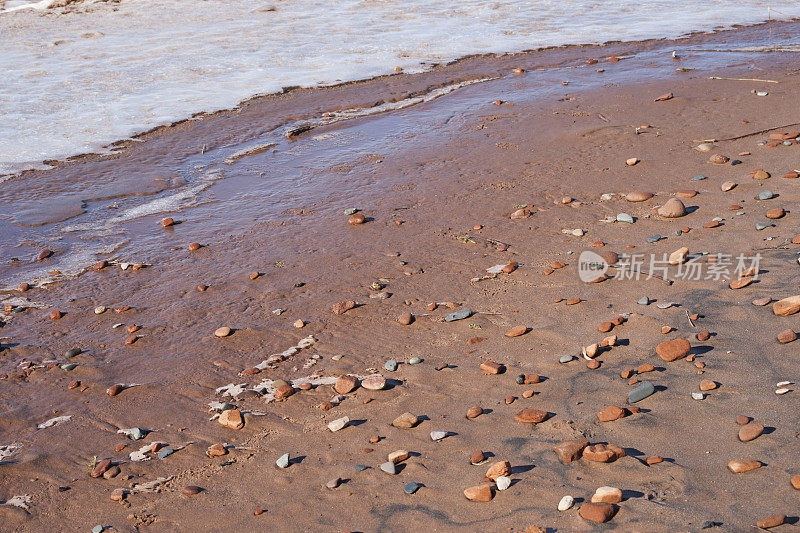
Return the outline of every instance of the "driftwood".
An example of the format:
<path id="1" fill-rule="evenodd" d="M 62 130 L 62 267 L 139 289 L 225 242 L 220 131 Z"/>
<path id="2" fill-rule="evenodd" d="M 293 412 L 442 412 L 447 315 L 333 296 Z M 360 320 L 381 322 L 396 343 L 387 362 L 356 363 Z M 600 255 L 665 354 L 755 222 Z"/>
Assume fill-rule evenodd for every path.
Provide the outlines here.
<path id="1" fill-rule="evenodd" d="M 770 132 L 775 130 L 789 128 L 789 127 L 800 126 L 800 123 L 794 123 L 775 127 L 773 127 L 733 137 L 722 139 L 714 139 L 694 140 L 691 142 L 702 143 L 707 143 L 722 142 L 736 140 Z"/>

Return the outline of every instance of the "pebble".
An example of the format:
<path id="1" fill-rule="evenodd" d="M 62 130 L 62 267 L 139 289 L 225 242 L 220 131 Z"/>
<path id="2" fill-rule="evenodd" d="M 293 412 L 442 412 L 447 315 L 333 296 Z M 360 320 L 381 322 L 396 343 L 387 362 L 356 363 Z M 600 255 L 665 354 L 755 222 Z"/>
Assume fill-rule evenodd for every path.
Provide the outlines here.
<path id="1" fill-rule="evenodd" d="M 125 389 L 125 386 L 122 384 L 115 384 L 108 388 L 106 392 L 108 396 L 112 397 L 117 395 Z"/>
<path id="2" fill-rule="evenodd" d="M 616 420 L 623 417 L 625 414 L 625 410 L 617 406 L 612 405 L 605 408 L 598 413 L 598 419 L 602 422 L 607 422 Z"/>
<path id="3" fill-rule="evenodd" d="M 60 366 L 61 369 L 66 371 L 70 371 L 74 369 L 78 366 L 76 363 L 68 363 Z"/>
<path id="4" fill-rule="evenodd" d="M 364 214 L 362 213 L 355 213 L 351 215 L 350 214 L 348 221 L 349 225 L 357 225 L 362 224 L 366 222 L 366 218 Z"/>
<path id="5" fill-rule="evenodd" d="M 219 443 L 211 445 L 207 449 L 206 454 L 210 457 L 215 457 L 227 455 L 228 452 L 223 443 Z"/>
<path id="6" fill-rule="evenodd" d="M 474 465 L 482 463 L 486 460 L 485 454 L 481 451 L 480 450 L 473 453 L 470 458 L 470 463 Z"/>
<path id="7" fill-rule="evenodd" d="M 344 215 L 346 216 L 350 216 L 358 212 L 360 210 L 357 208 L 352 208 L 352 207 L 344 210 Z"/>
<path id="8" fill-rule="evenodd" d="M 776 527 L 785 523 L 786 519 L 786 515 L 773 515 L 763 519 L 756 522 L 756 527 L 763 529 L 767 529 L 769 528 Z"/>
<path id="9" fill-rule="evenodd" d="M 419 356 L 414 356 L 409 359 L 408 364 L 413 365 L 419 364 L 423 362 L 422 358 L 418 357 Z"/>
<path id="10" fill-rule="evenodd" d="M 447 322 L 458 321 L 469 317 L 474 313 L 469 309 L 465 308 L 454 312 L 446 316 L 444 320 Z"/>
<path id="11" fill-rule="evenodd" d="M 635 403 L 644 399 L 651 395 L 655 392 L 655 388 L 653 384 L 649 382 L 644 382 L 629 392 L 628 397 L 628 403 Z"/>
<path id="12" fill-rule="evenodd" d="M 332 312 L 337 315 L 341 315 L 348 311 L 348 310 L 353 309 L 356 305 L 355 301 L 350 300 L 348 301 L 343 301 L 335 303 L 332 307 Z"/>
<path id="13" fill-rule="evenodd" d="M 410 457 L 410 453 L 406 450 L 400 449 L 392 452 L 388 454 L 387 459 L 392 462 L 396 464 L 406 460 Z"/>
<path id="14" fill-rule="evenodd" d="M 650 303 L 650 299 L 646 296 L 642 296 L 637 302 L 637 304 L 642 305 L 649 305 Z"/>
<path id="15" fill-rule="evenodd" d="M 290 465 L 290 458 L 289 453 L 286 453 L 282 455 L 276 460 L 276 464 L 279 468 L 284 469 L 289 467 Z"/>
<path id="16" fill-rule="evenodd" d="M 778 334 L 777 339 L 779 343 L 785 344 L 793 341 L 797 339 L 797 334 L 791 329 L 787 329 Z"/>
<path id="17" fill-rule="evenodd" d="M 774 194 L 769 190 L 762 190 L 758 195 L 758 199 L 761 200 L 768 200 L 774 198 Z"/>
<path id="18" fill-rule="evenodd" d="M 586 438 L 579 438 L 576 439 L 565 441 L 558 443 L 553 449 L 563 463 L 569 463 L 582 457 L 582 451 L 590 444 Z"/>
<path id="19" fill-rule="evenodd" d="M 572 355 L 568 354 L 564 355 L 559 358 L 559 362 L 562 364 L 565 364 L 570 362 L 576 358 Z"/>
<path id="20" fill-rule="evenodd" d="M 773 314 L 780 316 L 786 316 L 791 315 L 800 311 L 800 295 L 785 298 L 778 301 L 773 304 Z"/>
<path id="21" fill-rule="evenodd" d="M 168 227 L 173 226 L 175 223 L 173 218 L 169 217 L 166 217 L 161 220 L 160 225 L 165 228 Z"/>
<path id="22" fill-rule="evenodd" d="M 329 480 L 326 484 L 326 488 L 331 489 L 331 490 L 336 489 L 340 485 L 342 481 L 340 477 L 336 477 L 336 478 Z"/>
<path id="23" fill-rule="evenodd" d="M 215 336 L 220 338 L 225 337 L 230 335 L 232 331 L 230 327 L 224 326 L 215 330 L 214 333 Z"/>
<path id="24" fill-rule="evenodd" d="M 557 507 L 559 511 L 565 511 L 571 509 L 574 504 L 574 498 L 569 495 L 565 495 L 559 502 Z"/>
<path id="25" fill-rule="evenodd" d="M 408 312 L 401 315 L 397 318 L 397 322 L 401 324 L 402 325 L 408 325 L 410 324 L 414 321 L 414 317 L 412 313 Z"/>
<path id="26" fill-rule="evenodd" d="M 98 306 L 94 308 L 94 313 L 97 315 L 103 314 L 107 309 L 105 306 Z"/>
<path id="27" fill-rule="evenodd" d="M 764 180 L 769 178 L 770 177 L 769 173 L 768 173 L 761 169 L 759 169 L 753 173 L 752 178 L 758 180 Z"/>
<path id="28" fill-rule="evenodd" d="M 90 473 L 90 477 L 95 478 L 99 478 L 111 467 L 112 463 L 111 459 L 103 459 L 96 464 Z"/>
<path id="29" fill-rule="evenodd" d="M 579 515 L 585 519 L 593 522 L 604 523 L 610 520 L 613 516 L 615 512 L 615 509 L 613 505 L 608 503 L 594 503 L 589 502 L 582 504 L 579 510 Z"/>
<path id="30" fill-rule="evenodd" d="M 664 218 L 675 218 L 684 216 L 686 213 L 685 205 L 679 200 L 675 198 L 670 198 L 664 205 L 658 208 L 657 213 Z"/>
<path id="31" fill-rule="evenodd" d="M 419 417 L 409 412 L 405 412 L 394 419 L 392 423 L 393 426 L 399 428 L 406 428 L 404 429 L 412 428 L 417 425 L 420 421 Z"/>
<path id="32" fill-rule="evenodd" d="M 505 332 L 505 336 L 511 338 L 520 336 L 524 334 L 528 331 L 527 326 L 519 325 L 512 328 Z"/>
<path id="33" fill-rule="evenodd" d="M 354 465 L 354 469 L 359 472 L 363 471 L 369 468 L 368 466 L 364 465 L 356 464 L 358 465 Z"/>
<path id="34" fill-rule="evenodd" d="M 348 425 L 350 421 L 349 417 L 345 416 L 330 422 L 327 427 L 332 432 L 336 432 L 344 428 Z"/>
<path id="35" fill-rule="evenodd" d="M 495 480 L 498 491 L 503 491 L 510 487 L 512 481 L 510 477 L 504 476 L 500 476 Z"/>
<path id="36" fill-rule="evenodd" d="M 497 461 L 490 466 L 486 473 L 486 477 L 494 481 L 501 476 L 510 476 L 511 472 L 511 464 L 507 461 Z"/>
<path id="37" fill-rule="evenodd" d="M 623 497 L 622 491 L 618 488 L 607 486 L 597 488 L 590 501 L 593 503 L 608 503 L 613 504 L 621 502 Z"/>
<path id="38" fill-rule="evenodd" d="M 716 389 L 719 385 L 714 381 L 709 379 L 705 379 L 700 381 L 699 387 L 701 391 L 708 391 Z"/>
<path id="39" fill-rule="evenodd" d="M 379 468 L 384 472 L 391 475 L 395 475 L 397 473 L 397 469 L 395 463 L 391 461 L 387 461 L 387 462 L 381 464 Z"/>
<path id="40" fill-rule="evenodd" d="M 65 358 L 71 358 L 76 356 L 78 355 L 83 351 L 79 348 L 75 347 L 66 351 L 64 355 Z"/>
<path id="41" fill-rule="evenodd" d="M 198 494 L 204 490 L 201 487 L 192 485 L 188 485 L 182 489 L 182 493 L 185 495 L 194 495 Z"/>
<path id="42" fill-rule="evenodd" d="M 750 459 L 741 459 L 739 460 L 733 460 L 728 463 L 728 467 L 732 472 L 737 473 L 743 473 L 751 471 L 759 468 L 762 466 L 761 462 L 756 460 Z"/>
<path id="43" fill-rule="evenodd" d="M 386 385 L 386 379 L 382 375 L 378 374 L 373 375 L 369 376 L 361 381 L 361 386 L 365 389 L 375 391 L 384 389 Z"/>
<path id="44" fill-rule="evenodd" d="M 782 218 L 785 214 L 786 213 L 784 209 L 782 208 L 774 208 L 776 209 L 771 209 L 766 212 L 765 217 L 771 219 L 778 219 Z"/>
<path id="45" fill-rule="evenodd" d="M 384 368 L 388 371 L 396 371 L 398 367 L 398 365 L 397 361 L 393 360 L 389 360 L 385 363 Z"/>
<path id="46" fill-rule="evenodd" d="M 105 528 L 104 526 L 100 525 L 95 525 L 92 529 L 92 533 L 102 533 L 102 532 Z"/>
<path id="47" fill-rule="evenodd" d="M 754 422 L 750 422 L 740 427 L 738 434 L 739 440 L 743 442 L 748 442 L 753 440 L 759 437 L 763 433 L 765 429 L 763 425 Z"/>
<path id="48" fill-rule="evenodd" d="M 125 497 L 127 493 L 125 489 L 121 488 L 116 488 L 111 492 L 110 499 L 113 501 L 122 501 Z"/>
<path id="49" fill-rule="evenodd" d="M 694 400 L 701 400 L 705 399 L 706 396 L 707 395 L 701 392 L 693 392 L 692 391 L 691 396 Z"/>
<path id="50" fill-rule="evenodd" d="M 761 231 L 765 229 L 773 226 L 773 224 L 767 223 L 756 223 L 755 227 L 757 231 Z"/>
<path id="51" fill-rule="evenodd" d="M 737 185 L 737 183 L 732 181 L 726 181 L 722 183 L 720 189 L 724 192 L 730 191 L 730 190 L 734 189 Z"/>
<path id="52" fill-rule="evenodd" d="M 485 361 L 480 364 L 480 368 L 483 373 L 493 375 L 502 373 L 505 369 L 504 365 L 498 363 L 493 361 Z"/>
<path id="53" fill-rule="evenodd" d="M 479 416 L 484 412 L 482 408 L 478 406 L 470 408 L 467 412 L 466 417 L 469 419 L 473 419 L 478 417 Z"/>
<path id="54" fill-rule="evenodd" d="M 800 474 L 797 474 L 792 477 L 790 481 L 793 487 L 796 489 L 800 490 Z"/>
<path id="55" fill-rule="evenodd" d="M 468 488 L 464 490 L 464 496 L 469 500 L 473 501 L 477 501 L 488 502 L 492 500 L 493 496 L 493 492 L 491 486 L 487 484 L 483 484 Z"/>
<path id="56" fill-rule="evenodd" d="M 653 197 L 653 194 L 648 192 L 633 192 L 626 194 L 625 199 L 630 202 L 640 202 L 645 201 Z"/>
<path id="57" fill-rule="evenodd" d="M 703 342 L 709 339 L 711 335 L 709 331 L 707 330 L 703 330 L 699 332 L 696 335 L 697 340 Z"/>
<path id="58" fill-rule="evenodd" d="M 515 421 L 522 423 L 529 423 L 536 424 L 540 423 L 544 421 L 548 418 L 549 414 L 545 411 L 530 408 L 526 408 L 517 413 L 514 417 Z"/>
<path id="59" fill-rule="evenodd" d="M 516 220 L 523 219 L 527 218 L 531 216 L 531 212 L 529 209 L 525 208 L 521 208 L 511 213 L 510 218 Z"/>
<path id="60" fill-rule="evenodd" d="M 671 362 L 687 356 L 691 350 L 691 346 L 688 340 L 679 338 L 660 343 L 656 348 L 656 352 L 664 361 Z"/>
<path id="61" fill-rule="evenodd" d="M 630 158 L 626 160 L 626 165 L 631 166 L 632 166 L 636 165 L 639 161 L 639 159 L 634 157 L 635 158 Z"/>
<path id="62" fill-rule="evenodd" d="M 630 215 L 626 213 L 620 213 L 616 216 L 616 220 L 619 222 L 623 222 L 631 224 L 635 223 L 634 222 L 634 218 Z"/>
<path id="63" fill-rule="evenodd" d="M 443 439 L 448 436 L 448 432 L 446 431 L 436 430 L 430 432 L 430 437 L 432 441 L 438 441 Z"/>
<path id="64" fill-rule="evenodd" d="M 649 465 L 657 464 L 663 462 L 663 457 L 657 456 L 651 456 L 646 459 L 646 463 Z"/>
<path id="65" fill-rule="evenodd" d="M 729 157 L 719 154 L 714 154 L 709 158 L 709 162 L 715 164 L 723 164 L 727 163 L 730 159 Z"/>
<path id="66" fill-rule="evenodd" d="M 232 429 L 241 429 L 244 425 L 244 421 L 242 416 L 240 412 L 236 409 L 229 409 L 222 412 L 219 417 L 218 420 L 221 425 L 228 427 Z"/>
<path id="67" fill-rule="evenodd" d="M 403 490 L 405 493 L 410 495 L 416 493 L 422 486 L 422 484 L 414 482 L 410 482 L 405 485 Z"/>
<path id="68" fill-rule="evenodd" d="M 349 375 L 339 376 L 334 386 L 334 391 L 340 394 L 347 394 L 358 388 L 359 384 L 359 380 L 354 376 Z"/>

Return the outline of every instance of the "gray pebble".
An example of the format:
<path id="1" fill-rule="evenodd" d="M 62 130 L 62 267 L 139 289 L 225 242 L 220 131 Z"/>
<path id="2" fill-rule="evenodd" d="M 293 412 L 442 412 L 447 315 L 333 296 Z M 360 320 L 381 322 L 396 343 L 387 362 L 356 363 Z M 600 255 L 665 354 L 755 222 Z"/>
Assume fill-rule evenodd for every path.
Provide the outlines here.
<path id="1" fill-rule="evenodd" d="M 624 213 L 620 213 L 616 216 L 616 220 L 619 222 L 623 222 L 627 223 L 632 224 L 634 223 L 634 219 L 630 214 Z"/>
<path id="2" fill-rule="evenodd" d="M 758 199 L 761 200 L 768 200 L 773 198 L 774 194 L 769 190 L 763 190 L 765 191 L 761 191 L 758 195 Z"/>
<path id="3" fill-rule="evenodd" d="M 707 179 L 708 178 L 702 175 L 695 175 L 697 176 L 692 177 L 690 181 L 699 181 Z"/>
<path id="4" fill-rule="evenodd" d="M 644 296 L 638 300 L 637 303 L 640 305 L 649 305 L 650 303 L 650 299 L 646 296 Z"/>
<path id="5" fill-rule="evenodd" d="M 773 226 L 773 224 L 769 223 L 757 223 L 756 226 L 756 230 L 760 231 Z"/>
<path id="6" fill-rule="evenodd" d="M 414 494 L 422 485 L 418 483 L 414 482 L 409 482 L 409 483 L 405 485 L 404 489 L 403 489 L 406 494 Z"/>
<path id="7" fill-rule="evenodd" d="M 570 362 L 574 359 L 573 355 L 568 354 L 560 357 L 559 362 L 563 364 L 569 363 Z"/>
<path id="8" fill-rule="evenodd" d="M 469 309 L 465 308 L 454 312 L 450 314 L 445 317 L 445 321 L 449 322 L 454 321 L 465 319 L 471 316 L 474 313 Z"/>
<path id="9" fill-rule="evenodd" d="M 77 367 L 78 365 L 74 363 L 68 363 L 60 366 L 61 369 L 66 371 L 70 371 Z"/>
<path id="10" fill-rule="evenodd" d="M 658 242 L 658 241 L 662 239 L 662 236 L 660 234 L 656 234 L 647 238 L 647 242 L 652 243 Z"/>
<path id="11" fill-rule="evenodd" d="M 92 528 L 92 533 L 100 533 L 105 529 L 104 526 L 100 525 L 97 525 Z"/>
<path id="12" fill-rule="evenodd" d="M 656 391 L 653 384 L 649 382 L 644 382 L 629 392 L 628 397 L 628 403 L 635 403 L 651 395 Z"/>
<path id="13" fill-rule="evenodd" d="M 359 464 L 354 466 L 355 470 L 359 472 L 366 470 L 369 467 L 365 465 L 361 465 Z"/>
<path id="14" fill-rule="evenodd" d="M 419 357 L 416 356 L 409 359 L 408 363 L 412 365 L 420 364 L 422 361 L 423 360 Z"/>
<path id="15" fill-rule="evenodd" d="M 395 475 L 397 472 L 395 463 L 391 461 L 388 461 L 380 465 L 380 469 L 386 473 L 391 475 Z"/>
<path id="16" fill-rule="evenodd" d="M 384 366 L 387 371 L 396 371 L 398 367 L 398 362 L 394 360 L 390 360 L 386 362 Z"/>
<path id="17" fill-rule="evenodd" d="M 344 215 L 349 216 L 354 214 L 360 210 L 357 208 L 348 208 L 344 210 Z"/>
<path id="18" fill-rule="evenodd" d="M 80 348 L 74 347 L 65 352 L 64 357 L 67 358 L 71 358 L 76 356 L 80 354 L 82 351 Z"/>
<path id="19" fill-rule="evenodd" d="M 341 483 L 341 478 L 337 477 L 328 481 L 325 486 L 329 489 L 334 489 L 338 487 Z"/>
<path id="20" fill-rule="evenodd" d="M 158 452 L 158 458 L 163 459 L 171 455 L 175 452 L 175 450 L 170 448 L 164 448 Z"/>

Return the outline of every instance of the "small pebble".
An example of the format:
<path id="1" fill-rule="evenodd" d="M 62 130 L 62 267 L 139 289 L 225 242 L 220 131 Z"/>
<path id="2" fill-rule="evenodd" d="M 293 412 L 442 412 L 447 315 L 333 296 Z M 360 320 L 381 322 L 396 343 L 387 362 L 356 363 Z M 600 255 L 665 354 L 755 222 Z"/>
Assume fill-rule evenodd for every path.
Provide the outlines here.
<path id="1" fill-rule="evenodd" d="M 290 461 L 289 457 L 290 457 L 288 453 L 285 453 L 276 460 L 276 465 L 280 468 L 284 469 L 289 467 L 290 465 Z"/>
<path id="2" fill-rule="evenodd" d="M 422 485 L 418 483 L 414 482 L 410 482 L 405 485 L 404 489 L 403 489 L 406 494 L 414 494 Z"/>

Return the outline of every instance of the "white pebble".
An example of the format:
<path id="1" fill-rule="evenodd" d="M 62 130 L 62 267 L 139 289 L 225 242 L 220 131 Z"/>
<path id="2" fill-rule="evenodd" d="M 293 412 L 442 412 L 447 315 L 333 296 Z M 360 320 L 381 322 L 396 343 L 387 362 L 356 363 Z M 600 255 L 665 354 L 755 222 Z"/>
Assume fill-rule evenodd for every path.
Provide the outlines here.
<path id="1" fill-rule="evenodd" d="M 794 384 L 790 381 L 781 381 L 776 384 L 776 387 L 780 387 L 779 388 Z"/>
<path id="2" fill-rule="evenodd" d="M 333 432 L 339 431 L 348 425 L 350 420 L 348 416 L 344 416 L 329 423 L 328 426 L 329 430 Z"/>
<path id="3" fill-rule="evenodd" d="M 780 395 L 782 395 L 787 393 L 791 390 L 787 388 L 780 388 L 776 390 L 775 389 L 775 394 Z"/>
<path id="4" fill-rule="evenodd" d="M 98 306 L 94 308 L 94 313 L 98 315 L 103 313 L 108 309 L 104 306 Z"/>
<path id="5" fill-rule="evenodd" d="M 432 441 L 436 441 L 440 440 L 444 438 L 448 435 L 448 432 L 444 431 L 431 431 L 430 436 L 430 437 Z"/>
<path id="6" fill-rule="evenodd" d="M 571 495 L 567 495 L 562 498 L 558 504 L 558 511 L 564 511 L 569 510 L 574 504 L 574 499 Z"/>
<path id="7" fill-rule="evenodd" d="M 122 270 L 127 270 L 130 266 L 130 264 L 128 263 L 120 263 L 119 265 Z"/>
<path id="8" fill-rule="evenodd" d="M 496 480 L 496 485 L 498 490 L 501 491 L 505 490 L 510 487 L 511 482 L 511 478 L 510 478 L 506 476 L 499 476 Z"/>
<path id="9" fill-rule="evenodd" d="M 701 400 L 705 399 L 706 395 L 704 393 L 700 392 L 693 392 L 691 395 L 693 399 L 697 400 Z"/>

